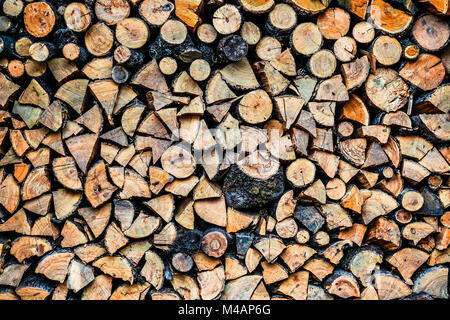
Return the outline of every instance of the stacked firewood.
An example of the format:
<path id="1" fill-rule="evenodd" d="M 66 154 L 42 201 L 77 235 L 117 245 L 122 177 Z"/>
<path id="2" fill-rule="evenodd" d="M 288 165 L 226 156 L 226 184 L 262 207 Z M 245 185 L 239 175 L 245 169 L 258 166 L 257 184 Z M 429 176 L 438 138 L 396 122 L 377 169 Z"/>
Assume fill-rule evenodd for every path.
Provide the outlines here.
<path id="1" fill-rule="evenodd" d="M 3 0 L 0 32 L 0 299 L 312 299 L 447 299 L 450 256 L 450 93 L 449 0 L 233 0 L 115 0 L 59 1 Z"/>

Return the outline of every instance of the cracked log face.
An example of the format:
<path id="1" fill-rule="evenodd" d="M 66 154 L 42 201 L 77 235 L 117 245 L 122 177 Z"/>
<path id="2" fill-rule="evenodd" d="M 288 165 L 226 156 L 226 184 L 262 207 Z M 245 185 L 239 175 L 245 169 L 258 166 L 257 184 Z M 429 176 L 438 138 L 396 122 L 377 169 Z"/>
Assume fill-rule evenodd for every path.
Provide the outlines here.
<path id="1" fill-rule="evenodd" d="M 0 11 L 0 299 L 106 300 L 267 299 L 332 300 L 448 299 L 448 271 L 450 260 L 450 48 L 449 5 L 447 0 L 247 0 L 227 1 L 177 0 L 83 0 L 63 4 L 57 0 L 3 0 Z"/>
<path id="2" fill-rule="evenodd" d="M 375 74 L 370 74 L 365 85 L 366 93 L 371 102 L 375 106 L 386 112 L 391 112 L 396 111 L 403 107 L 407 103 L 409 95 L 408 86 L 395 70 L 382 68 L 376 70 Z"/>

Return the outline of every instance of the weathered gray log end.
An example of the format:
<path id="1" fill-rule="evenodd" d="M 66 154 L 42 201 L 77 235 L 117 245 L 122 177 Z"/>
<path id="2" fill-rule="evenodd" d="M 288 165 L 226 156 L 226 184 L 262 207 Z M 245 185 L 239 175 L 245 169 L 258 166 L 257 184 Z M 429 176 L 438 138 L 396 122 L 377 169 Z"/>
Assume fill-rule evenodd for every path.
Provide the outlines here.
<path id="1" fill-rule="evenodd" d="M 284 193 L 284 173 L 282 167 L 278 167 L 277 172 L 267 179 L 263 179 L 251 176 L 242 171 L 240 167 L 235 164 L 231 168 L 224 180 L 223 190 L 226 198 L 227 205 L 237 209 L 241 209 L 260 208 L 277 199 Z"/>

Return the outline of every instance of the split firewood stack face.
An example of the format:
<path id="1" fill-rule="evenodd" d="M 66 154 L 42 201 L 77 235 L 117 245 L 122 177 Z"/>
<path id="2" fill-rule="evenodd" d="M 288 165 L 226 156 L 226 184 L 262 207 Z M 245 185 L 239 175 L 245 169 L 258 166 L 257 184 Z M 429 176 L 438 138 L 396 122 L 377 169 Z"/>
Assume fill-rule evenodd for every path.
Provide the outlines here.
<path id="1" fill-rule="evenodd" d="M 0 300 L 7 299 L 299 299 L 447 299 L 450 256 L 450 94 L 449 3 L 445 0 L 290 0 L 286 1 L 262 0 L 92 0 L 75 2 L 3 0 L 0 17 Z"/>

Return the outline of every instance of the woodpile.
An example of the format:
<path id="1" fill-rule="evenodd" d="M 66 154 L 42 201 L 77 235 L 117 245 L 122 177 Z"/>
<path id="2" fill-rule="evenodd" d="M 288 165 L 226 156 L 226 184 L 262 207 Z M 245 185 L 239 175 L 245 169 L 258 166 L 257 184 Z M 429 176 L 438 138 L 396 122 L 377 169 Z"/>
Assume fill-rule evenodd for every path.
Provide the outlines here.
<path id="1" fill-rule="evenodd" d="M 164 300 L 177 299 L 329 300 L 448 299 L 448 277 L 450 262 L 450 65 L 448 1 L 436 0 L 294 0 L 282 1 L 164 0 L 90 0 L 78 2 L 3 0 L 0 18 L 0 299 Z"/>

